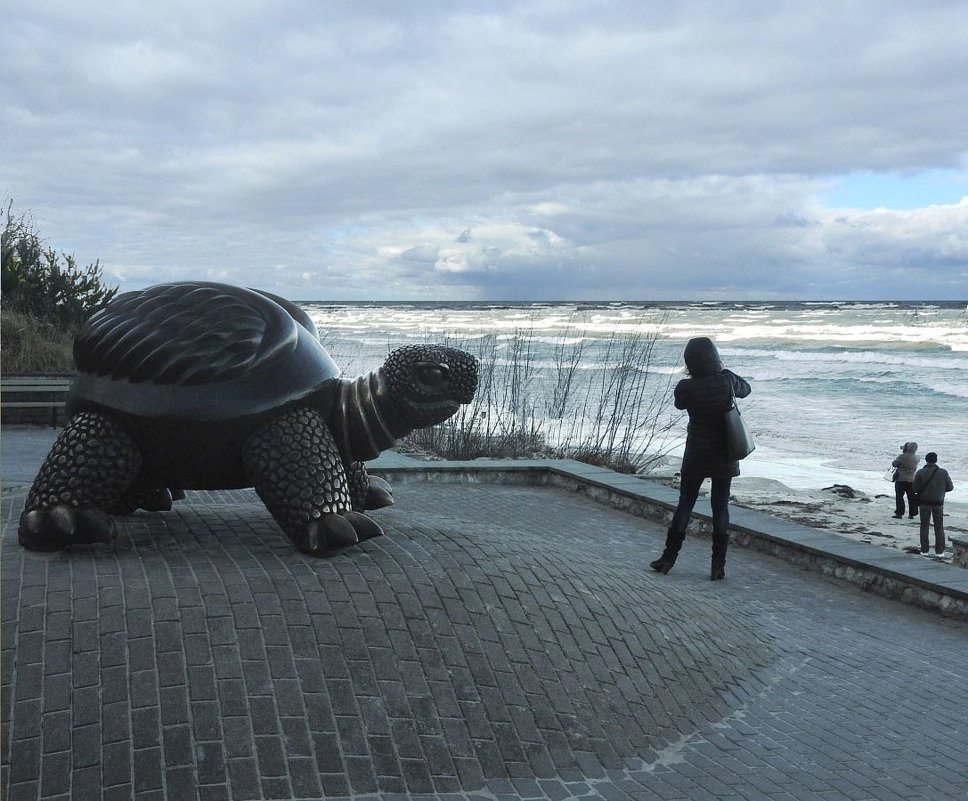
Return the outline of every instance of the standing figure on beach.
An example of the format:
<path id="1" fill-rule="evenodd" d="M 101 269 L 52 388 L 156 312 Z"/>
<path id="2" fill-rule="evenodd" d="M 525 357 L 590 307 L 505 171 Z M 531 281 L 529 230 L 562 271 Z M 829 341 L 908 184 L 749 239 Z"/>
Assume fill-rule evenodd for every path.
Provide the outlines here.
<path id="1" fill-rule="evenodd" d="M 683 544 L 686 531 L 701 486 L 706 477 L 711 479 L 711 505 L 713 525 L 711 580 L 723 580 L 728 540 L 729 511 L 728 504 L 732 478 L 740 473 L 738 461 L 728 456 L 724 413 L 731 408 L 733 397 L 744 398 L 750 394 L 751 388 L 745 380 L 724 368 L 715 344 L 707 336 L 689 339 L 684 352 L 684 359 L 689 376 L 678 383 L 674 391 L 674 407 L 688 411 L 687 437 L 681 468 L 680 491 L 678 505 L 667 533 L 664 551 L 661 556 L 650 564 L 651 568 L 666 575 L 672 567 Z"/>
<path id="2" fill-rule="evenodd" d="M 921 458 L 916 455 L 918 444 L 912 441 L 904 443 L 901 449 L 902 453 L 892 461 L 892 466 L 897 469 L 894 478 L 896 502 L 894 518 L 900 519 L 904 517 L 905 507 L 904 500 L 906 495 L 908 502 L 909 519 L 918 515 L 918 507 L 913 486 L 914 478 Z"/>
<path id="3" fill-rule="evenodd" d="M 942 555 L 946 547 L 943 525 L 943 506 L 946 493 L 954 489 L 952 481 L 947 471 L 937 465 L 937 453 L 930 452 L 925 455 L 925 466 L 916 473 L 913 484 L 918 500 L 920 515 L 920 546 L 922 554 L 929 554 L 929 526 L 933 519 L 935 542 L 935 554 Z"/>

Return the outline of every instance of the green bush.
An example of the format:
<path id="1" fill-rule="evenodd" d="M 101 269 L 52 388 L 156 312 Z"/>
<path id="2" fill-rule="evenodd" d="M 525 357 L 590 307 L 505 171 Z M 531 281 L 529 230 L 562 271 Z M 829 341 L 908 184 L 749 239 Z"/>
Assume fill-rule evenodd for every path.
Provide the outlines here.
<path id="1" fill-rule="evenodd" d="M 117 287 L 110 288 L 103 283 L 102 270 L 98 261 L 83 268 L 77 266 L 73 254 L 60 254 L 45 244 L 33 228 L 31 220 L 24 214 L 14 215 L 12 199 L 7 206 L 5 224 L 0 240 L 0 255 L 2 262 L 0 287 L 4 312 L 17 312 L 40 321 L 51 323 L 70 335 L 95 312 L 109 302 L 119 292 Z"/>

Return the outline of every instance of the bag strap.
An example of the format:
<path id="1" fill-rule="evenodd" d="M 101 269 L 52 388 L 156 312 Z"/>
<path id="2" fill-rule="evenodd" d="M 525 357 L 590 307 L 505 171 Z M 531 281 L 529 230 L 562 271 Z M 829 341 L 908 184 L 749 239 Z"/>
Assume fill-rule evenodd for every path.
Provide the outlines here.
<path id="1" fill-rule="evenodd" d="M 728 375 L 724 375 L 727 381 L 728 387 L 730 394 L 730 408 L 736 407 L 736 401 L 735 394 L 732 381 Z"/>

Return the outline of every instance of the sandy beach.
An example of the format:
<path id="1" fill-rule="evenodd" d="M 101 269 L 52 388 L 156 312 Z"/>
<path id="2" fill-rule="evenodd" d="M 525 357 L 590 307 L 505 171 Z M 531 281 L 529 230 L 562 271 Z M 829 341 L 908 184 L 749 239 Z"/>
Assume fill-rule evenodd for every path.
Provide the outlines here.
<path id="1" fill-rule="evenodd" d="M 854 540 L 901 550 L 919 550 L 919 519 L 893 518 L 895 504 L 893 485 L 885 481 L 885 492 L 872 495 L 853 490 L 853 498 L 833 484 L 811 491 L 793 490 L 777 481 L 763 478 L 741 476 L 733 480 L 731 502 L 735 505 L 751 509 L 809 526 L 823 529 Z M 947 536 L 968 534 L 968 504 L 950 502 L 945 504 L 945 531 Z M 950 543 L 943 557 L 946 562 L 951 560 Z"/>

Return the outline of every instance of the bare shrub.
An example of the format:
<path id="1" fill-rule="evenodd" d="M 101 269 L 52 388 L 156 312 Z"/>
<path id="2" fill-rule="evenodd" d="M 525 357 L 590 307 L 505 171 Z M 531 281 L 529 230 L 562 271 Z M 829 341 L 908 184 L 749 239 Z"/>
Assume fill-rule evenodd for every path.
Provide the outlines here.
<path id="1" fill-rule="evenodd" d="M 535 457 L 571 458 L 631 473 L 646 472 L 666 457 L 676 443 L 672 432 L 678 428 L 682 415 L 672 410 L 673 372 L 656 370 L 654 362 L 659 326 L 646 327 L 644 319 L 632 334 L 611 335 L 591 365 L 587 335 L 572 324 L 554 345 L 551 365 L 539 365 L 536 358 L 537 344 L 533 329 L 519 329 L 504 341 L 492 334 L 471 341 L 449 338 L 447 344 L 472 352 L 480 361 L 480 384 L 474 401 L 441 425 L 411 433 L 405 440 L 404 447 L 427 451 L 448 459 Z"/>
<path id="2" fill-rule="evenodd" d="M 510 458 L 545 453 L 545 444 L 536 407 L 533 383 L 536 377 L 531 336 L 516 330 L 505 355 L 496 336 L 490 335 L 468 342 L 448 338 L 447 344 L 471 352 L 479 360 L 479 380 L 477 392 L 472 403 L 462 407 L 454 417 L 434 427 L 413 432 L 405 440 L 406 445 L 433 453 L 447 459 Z"/>

